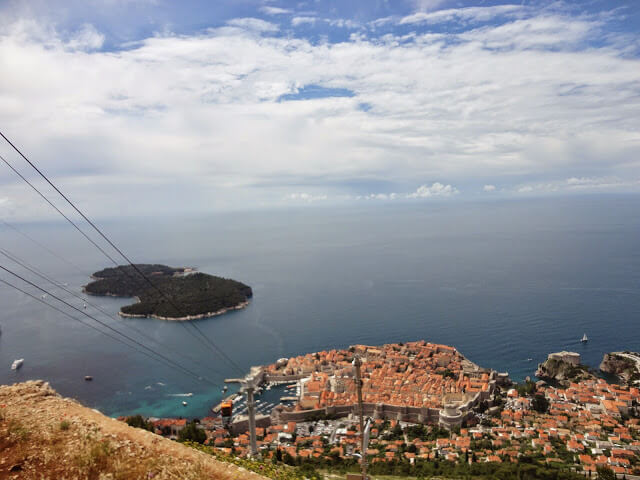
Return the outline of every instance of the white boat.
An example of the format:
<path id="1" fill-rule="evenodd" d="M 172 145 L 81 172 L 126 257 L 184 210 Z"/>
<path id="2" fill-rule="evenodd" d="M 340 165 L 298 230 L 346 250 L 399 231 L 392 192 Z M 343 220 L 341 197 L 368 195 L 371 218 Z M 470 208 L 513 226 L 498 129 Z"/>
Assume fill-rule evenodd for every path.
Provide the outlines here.
<path id="1" fill-rule="evenodd" d="M 23 364 L 24 363 L 24 359 L 17 359 L 12 363 L 11 368 L 13 370 L 18 370 Z"/>
<path id="2" fill-rule="evenodd" d="M 183 401 L 182 404 L 183 406 L 187 406 L 188 405 L 186 401 Z"/>
<path id="3" fill-rule="evenodd" d="M 588 338 L 586 334 L 587 333 L 584 333 L 582 338 L 581 341 L 580 339 L 581 343 L 586 343 L 588 342 Z"/>

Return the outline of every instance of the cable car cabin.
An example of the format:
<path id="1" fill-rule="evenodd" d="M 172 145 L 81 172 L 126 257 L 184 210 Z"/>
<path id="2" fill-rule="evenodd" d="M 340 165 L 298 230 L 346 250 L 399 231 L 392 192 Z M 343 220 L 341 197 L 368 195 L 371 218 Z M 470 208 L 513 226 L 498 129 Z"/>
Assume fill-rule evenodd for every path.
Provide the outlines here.
<path id="1" fill-rule="evenodd" d="M 221 403 L 221 415 L 224 417 L 231 417 L 232 415 L 233 403 L 231 402 L 226 401 Z"/>

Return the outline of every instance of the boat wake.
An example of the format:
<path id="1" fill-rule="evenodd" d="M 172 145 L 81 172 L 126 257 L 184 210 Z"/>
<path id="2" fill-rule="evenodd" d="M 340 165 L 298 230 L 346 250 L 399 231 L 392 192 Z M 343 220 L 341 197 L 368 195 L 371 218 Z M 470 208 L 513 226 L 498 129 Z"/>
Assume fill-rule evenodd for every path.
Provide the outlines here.
<path id="1" fill-rule="evenodd" d="M 167 394 L 167 396 L 178 397 L 192 397 L 193 395 L 193 393 L 178 393 L 176 394 Z"/>

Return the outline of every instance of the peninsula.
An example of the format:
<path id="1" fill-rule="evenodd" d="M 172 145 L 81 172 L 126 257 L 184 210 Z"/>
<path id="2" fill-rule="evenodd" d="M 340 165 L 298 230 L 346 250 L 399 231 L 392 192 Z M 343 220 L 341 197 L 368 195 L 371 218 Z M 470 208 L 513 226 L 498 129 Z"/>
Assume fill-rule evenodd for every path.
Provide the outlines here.
<path id="1" fill-rule="evenodd" d="M 118 313 L 122 316 L 139 318 L 150 317 L 165 320 L 183 321 L 214 316 L 246 307 L 252 295 L 252 288 L 238 281 L 196 272 L 190 268 L 176 268 L 155 264 L 138 264 L 134 267 L 130 265 L 104 269 L 91 275 L 94 281 L 84 287 L 84 292 L 91 295 L 125 297 L 134 297 L 139 301 L 131 305 L 123 306 Z"/>
<path id="2" fill-rule="evenodd" d="M 420 478 L 514 478 L 568 480 L 591 478 L 629 478 L 640 473 L 640 390 L 637 386 L 610 384 L 580 363 L 580 355 L 575 352 L 551 353 L 536 373 L 551 381 L 532 381 L 513 385 L 507 374 L 480 367 L 462 355 L 455 347 L 423 341 L 378 345 L 354 345 L 346 349 L 322 351 L 280 359 L 269 365 L 252 367 L 248 376 L 258 391 L 284 384 L 282 403 L 269 409 L 268 399 L 256 401 L 256 417 L 256 445 L 263 459 L 270 459 L 271 464 L 284 463 L 311 471 L 321 469 L 333 478 L 342 478 L 345 471 L 357 471 L 357 457 L 366 458 L 370 475 Z M 238 393 L 225 400 L 227 416 L 201 419 L 208 443 L 214 451 L 243 456 L 250 453 L 249 421 L 245 413 L 249 408 Z M 352 362 L 357 355 L 360 361 L 362 412 L 369 419 L 364 452 L 361 439 L 356 371 Z M 153 425 L 171 436 L 173 425 L 160 420 Z M 629 364 L 618 359 L 619 365 L 604 365 L 607 370 L 628 370 Z M 630 360 L 637 358 L 635 352 L 613 352 Z M 176 428 L 187 428 L 185 419 Z"/>
<path id="3" fill-rule="evenodd" d="M 499 385 L 509 383 L 508 375 L 480 367 L 467 359 L 454 347 L 421 341 L 377 346 L 355 345 L 346 350 L 333 350 L 284 359 L 262 368 L 263 382 L 297 381 L 299 393 L 296 406 L 290 409 L 279 408 L 275 410 L 279 421 L 299 421 L 310 418 L 331 416 L 340 417 L 356 412 L 357 395 L 353 377 L 352 358 L 358 354 L 364 364 L 362 375 L 362 395 L 366 414 L 375 418 L 392 419 L 416 423 L 435 423 L 446 429 L 458 427 L 474 417 L 473 410 L 481 404 L 489 405 Z"/>

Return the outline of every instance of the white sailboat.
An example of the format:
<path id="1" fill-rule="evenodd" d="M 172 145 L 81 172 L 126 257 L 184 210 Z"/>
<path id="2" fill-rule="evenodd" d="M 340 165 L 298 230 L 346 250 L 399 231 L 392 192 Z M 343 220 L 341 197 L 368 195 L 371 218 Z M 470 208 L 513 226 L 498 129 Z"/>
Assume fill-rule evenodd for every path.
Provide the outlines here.
<path id="1" fill-rule="evenodd" d="M 587 333 L 584 333 L 582 338 L 581 341 L 580 339 L 581 343 L 586 343 L 588 342 L 588 338 L 586 334 Z"/>

